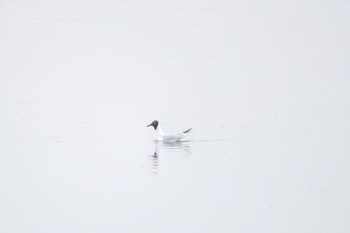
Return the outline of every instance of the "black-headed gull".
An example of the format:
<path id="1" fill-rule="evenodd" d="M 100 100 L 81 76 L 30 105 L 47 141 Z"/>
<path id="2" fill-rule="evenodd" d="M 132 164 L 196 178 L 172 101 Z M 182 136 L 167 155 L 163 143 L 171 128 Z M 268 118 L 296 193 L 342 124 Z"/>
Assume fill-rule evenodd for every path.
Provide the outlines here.
<path id="1" fill-rule="evenodd" d="M 175 142 L 179 141 L 190 133 L 191 129 L 191 128 L 181 133 L 174 134 L 170 134 L 166 133 L 162 130 L 158 121 L 156 120 L 155 120 L 150 124 L 146 127 L 153 126 L 156 132 L 156 140 L 160 141 L 169 142 Z"/>

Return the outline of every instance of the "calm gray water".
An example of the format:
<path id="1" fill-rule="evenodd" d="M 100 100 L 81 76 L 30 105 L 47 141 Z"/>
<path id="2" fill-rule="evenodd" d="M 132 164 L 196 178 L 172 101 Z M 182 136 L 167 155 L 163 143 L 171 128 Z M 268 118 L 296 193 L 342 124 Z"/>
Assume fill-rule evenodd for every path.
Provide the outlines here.
<path id="1" fill-rule="evenodd" d="M 346 233 L 350 231 L 350 160 L 349 156 L 350 130 L 349 116 L 350 112 L 350 46 L 350 8 L 347 2 L 292 1 L 283 3 L 251 1 L 244 3 L 190 1 L 186 2 L 100 1 L 64 1 L 48 2 L 39 1 L 0 1 L 0 104 L 1 108 L 0 187 L 0 232 L 13 233 L 121 232 L 184 233 L 206 232 L 271 233 Z M 193 127 L 193 132 L 184 142 L 168 144 L 154 141 L 154 130 L 145 126 L 154 120 L 159 120 L 166 131 L 176 133 Z"/>

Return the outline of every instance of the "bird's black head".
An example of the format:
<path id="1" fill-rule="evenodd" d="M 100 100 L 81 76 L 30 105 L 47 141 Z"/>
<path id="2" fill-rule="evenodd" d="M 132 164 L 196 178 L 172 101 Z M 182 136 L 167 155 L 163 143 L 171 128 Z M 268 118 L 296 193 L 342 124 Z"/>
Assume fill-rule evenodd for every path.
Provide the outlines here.
<path id="1" fill-rule="evenodd" d="M 152 126 L 153 126 L 155 130 L 157 129 L 158 125 L 159 124 L 157 120 L 154 120 L 151 124 L 147 125 L 147 127 Z"/>

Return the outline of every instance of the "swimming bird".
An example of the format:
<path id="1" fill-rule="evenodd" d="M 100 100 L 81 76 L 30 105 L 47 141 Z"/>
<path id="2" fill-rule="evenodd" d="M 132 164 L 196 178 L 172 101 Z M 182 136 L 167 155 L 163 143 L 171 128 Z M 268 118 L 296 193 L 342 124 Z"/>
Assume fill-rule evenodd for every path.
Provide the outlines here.
<path id="1" fill-rule="evenodd" d="M 190 133 L 191 129 L 191 128 L 181 133 L 173 134 L 169 134 L 164 132 L 160 126 L 159 122 L 156 120 L 155 120 L 150 124 L 146 127 L 153 126 L 156 132 L 156 140 L 158 141 L 171 142 L 175 142 L 179 141 Z"/>

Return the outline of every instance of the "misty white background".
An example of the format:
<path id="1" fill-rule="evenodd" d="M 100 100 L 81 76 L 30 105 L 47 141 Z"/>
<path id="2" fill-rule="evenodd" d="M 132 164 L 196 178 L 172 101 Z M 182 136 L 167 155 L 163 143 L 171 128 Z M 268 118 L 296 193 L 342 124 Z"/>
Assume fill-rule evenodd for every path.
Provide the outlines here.
<path id="1" fill-rule="evenodd" d="M 14 233 L 121 232 L 236 232 L 345 233 L 350 231 L 350 160 L 349 156 L 350 130 L 349 116 L 350 112 L 350 7 L 348 1 L 127 1 L 32 1 L 9 0 L 0 2 L 0 140 L 0 232 Z M 183 144 L 169 145 L 154 142 L 154 132 L 145 126 L 155 119 L 159 120 L 165 130 L 172 132 L 182 131 L 192 127 L 194 131 Z"/>

